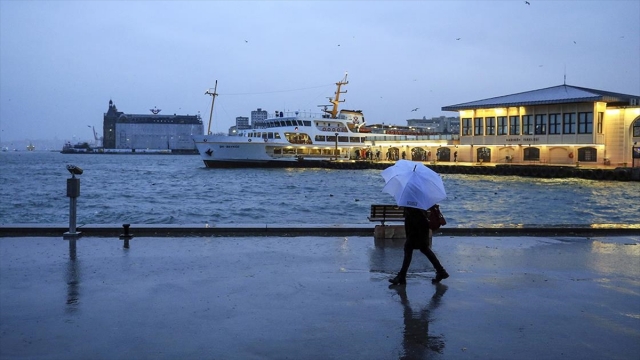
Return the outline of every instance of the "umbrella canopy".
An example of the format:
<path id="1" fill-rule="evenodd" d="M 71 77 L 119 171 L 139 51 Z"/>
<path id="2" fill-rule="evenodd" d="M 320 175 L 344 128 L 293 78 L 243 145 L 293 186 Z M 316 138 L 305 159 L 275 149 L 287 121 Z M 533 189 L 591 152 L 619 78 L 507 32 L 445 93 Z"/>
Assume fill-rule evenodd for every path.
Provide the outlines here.
<path id="1" fill-rule="evenodd" d="M 381 175 L 384 179 L 386 183 L 382 190 L 383 191 L 393 196 L 398 206 L 419 208 L 426 210 L 447 197 L 443 182 L 440 175 L 419 162 L 404 160 L 398 160 L 396 164 L 382 171 Z"/>

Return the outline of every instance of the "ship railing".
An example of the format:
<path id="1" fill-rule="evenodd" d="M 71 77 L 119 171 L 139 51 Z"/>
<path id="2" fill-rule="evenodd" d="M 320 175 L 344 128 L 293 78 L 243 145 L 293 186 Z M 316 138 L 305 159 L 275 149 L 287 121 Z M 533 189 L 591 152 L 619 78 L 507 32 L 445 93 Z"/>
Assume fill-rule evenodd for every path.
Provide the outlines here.
<path id="1" fill-rule="evenodd" d="M 439 140 L 444 141 L 459 140 L 460 137 L 459 134 L 434 134 L 430 135 L 391 135 L 379 136 L 381 135 L 366 136 L 366 140 L 369 141 L 418 141 L 422 140 L 423 141 L 427 140 L 432 141 L 437 141 Z"/>
<path id="2" fill-rule="evenodd" d="M 276 120 L 284 118 L 288 118 L 311 119 L 316 119 L 323 118 L 326 114 L 318 112 L 297 110 L 299 111 L 287 111 L 277 112 L 278 116 L 275 116 L 275 113 L 270 113 L 267 120 Z M 282 114 L 282 116 L 279 115 Z"/>

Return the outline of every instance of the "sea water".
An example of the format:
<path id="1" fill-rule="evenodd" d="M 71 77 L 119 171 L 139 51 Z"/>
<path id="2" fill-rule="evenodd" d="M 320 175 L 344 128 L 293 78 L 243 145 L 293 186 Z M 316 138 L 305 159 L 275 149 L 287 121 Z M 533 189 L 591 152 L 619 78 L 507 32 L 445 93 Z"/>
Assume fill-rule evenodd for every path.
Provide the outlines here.
<path id="1" fill-rule="evenodd" d="M 67 163 L 82 167 L 80 196 L 77 200 L 77 224 L 83 224 L 332 224 L 350 224 L 367 223 L 371 204 L 392 204 L 394 198 L 381 191 L 384 183 L 379 170 L 293 169 L 207 169 L 197 155 L 136 155 L 68 154 L 36 152 L 0 152 L 0 223 L 65 224 L 69 218 L 69 199 L 66 195 Z M 440 204 L 449 226 L 476 226 L 505 224 L 557 225 L 603 223 L 639 223 L 640 185 L 636 182 L 598 181 L 581 179 L 542 179 L 506 176 L 443 174 L 443 180 L 449 197 Z"/>

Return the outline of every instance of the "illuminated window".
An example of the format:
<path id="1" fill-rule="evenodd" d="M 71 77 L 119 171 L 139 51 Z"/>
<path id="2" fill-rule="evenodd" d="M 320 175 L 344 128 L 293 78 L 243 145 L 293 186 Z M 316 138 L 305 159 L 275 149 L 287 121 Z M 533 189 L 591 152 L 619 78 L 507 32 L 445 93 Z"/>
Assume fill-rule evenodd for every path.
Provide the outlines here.
<path id="1" fill-rule="evenodd" d="M 475 118 L 474 121 L 474 135 L 483 135 L 483 119 L 481 118 Z"/>
<path id="2" fill-rule="evenodd" d="M 483 160 L 481 161 L 483 162 L 491 162 L 491 149 L 490 149 L 486 147 L 482 147 L 477 149 L 477 161 Z"/>
<path id="3" fill-rule="evenodd" d="M 578 133 L 581 134 L 592 134 L 593 132 L 593 113 L 591 112 L 583 112 L 578 114 Z"/>
<path id="4" fill-rule="evenodd" d="M 602 134 L 603 132 L 603 123 L 604 113 L 602 112 L 598 112 L 597 132 L 598 134 Z"/>
<path id="5" fill-rule="evenodd" d="M 499 116 L 501 117 L 497 117 L 498 123 L 498 127 L 497 132 L 498 130 L 498 135 L 506 135 L 508 134 L 507 129 L 507 118 L 504 116 Z"/>
<path id="6" fill-rule="evenodd" d="M 582 148 L 578 149 L 578 161 L 585 162 L 597 162 L 597 151 L 595 148 L 589 147 L 584 147 L 586 148 Z"/>
<path id="7" fill-rule="evenodd" d="M 540 159 L 540 149 L 536 148 L 528 147 L 524 149 L 524 160 L 527 161 L 539 161 Z"/>
<path id="8" fill-rule="evenodd" d="M 575 134 L 576 130 L 576 114 L 574 113 L 566 113 L 564 114 L 563 115 L 563 134 Z"/>
<path id="9" fill-rule="evenodd" d="M 493 117 L 488 117 L 485 119 L 486 125 L 486 135 L 495 135 L 495 118 Z"/>
<path id="10" fill-rule="evenodd" d="M 550 114 L 549 117 L 549 134 L 561 134 L 561 119 L 560 114 Z"/>
<path id="11" fill-rule="evenodd" d="M 640 118 L 633 123 L 633 137 L 640 137 Z"/>
<path id="12" fill-rule="evenodd" d="M 462 134 L 463 136 L 467 135 L 471 135 L 471 118 L 463 118 L 462 121 Z"/>
<path id="13" fill-rule="evenodd" d="M 509 134 L 512 135 L 520 135 L 520 120 L 519 116 L 510 116 L 510 123 Z"/>
<path id="14" fill-rule="evenodd" d="M 533 134 L 534 123 L 533 122 L 533 116 L 531 115 L 526 115 L 522 116 L 522 134 L 525 135 L 529 135 Z"/>
<path id="15" fill-rule="evenodd" d="M 546 134 L 547 123 L 547 119 L 546 114 L 535 115 L 535 134 Z"/>

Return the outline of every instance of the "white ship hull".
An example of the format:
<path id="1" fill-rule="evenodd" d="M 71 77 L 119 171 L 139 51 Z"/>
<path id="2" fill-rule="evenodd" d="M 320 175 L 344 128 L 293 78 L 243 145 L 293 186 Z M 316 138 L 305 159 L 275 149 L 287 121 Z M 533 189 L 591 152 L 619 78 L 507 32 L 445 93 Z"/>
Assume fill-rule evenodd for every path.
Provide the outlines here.
<path id="1" fill-rule="evenodd" d="M 244 167 L 311 167 L 324 161 L 339 160 L 347 160 L 353 157 L 353 152 L 363 147 L 365 134 L 353 133 L 344 128 L 338 137 L 337 146 L 335 133 L 305 127 L 301 126 L 298 130 L 294 128 L 278 128 L 256 129 L 250 130 L 239 136 L 215 135 L 199 135 L 193 137 L 199 153 L 206 167 L 213 168 Z M 300 141 L 294 140 L 298 136 L 302 136 L 306 140 Z M 323 139 L 318 142 L 314 139 Z"/>

